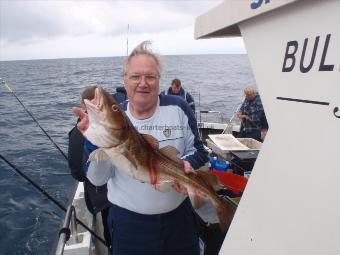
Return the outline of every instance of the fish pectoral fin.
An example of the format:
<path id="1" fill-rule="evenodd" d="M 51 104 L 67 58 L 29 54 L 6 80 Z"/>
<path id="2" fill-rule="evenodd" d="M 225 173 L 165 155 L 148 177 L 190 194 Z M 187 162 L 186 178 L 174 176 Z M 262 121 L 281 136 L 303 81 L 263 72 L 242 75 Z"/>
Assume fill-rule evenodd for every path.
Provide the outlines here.
<path id="1" fill-rule="evenodd" d="M 104 149 L 99 148 L 97 149 L 90 154 L 89 157 L 88 161 L 93 161 L 108 160 L 110 159 L 109 155 L 106 153 Z"/>
<path id="2" fill-rule="evenodd" d="M 107 149 L 103 149 L 105 153 L 109 156 L 109 158 L 113 163 L 115 165 L 125 165 L 124 169 L 125 168 L 130 169 L 137 169 L 137 165 L 136 161 L 133 156 L 130 155 L 124 148 L 124 146 L 119 146 L 110 148 Z"/>
<path id="3" fill-rule="evenodd" d="M 152 146 L 152 148 L 157 149 L 159 149 L 159 144 L 158 140 L 151 135 L 145 134 L 141 134 L 141 135 L 148 144 Z"/>
<path id="4" fill-rule="evenodd" d="M 179 155 L 179 151 L 174 147 L 170 146 L 166 146 L 164 147 L 159 150 L 162 154 L 171 159 L 177 163 L 179 164 L 183 164 L 183 161 L 177 156 Z"/>

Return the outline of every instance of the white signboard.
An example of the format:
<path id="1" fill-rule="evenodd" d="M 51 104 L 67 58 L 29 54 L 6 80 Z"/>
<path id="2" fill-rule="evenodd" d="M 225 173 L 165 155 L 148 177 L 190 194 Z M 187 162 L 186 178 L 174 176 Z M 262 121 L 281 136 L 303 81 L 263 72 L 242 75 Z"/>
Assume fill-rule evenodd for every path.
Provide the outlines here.
<path id="1" fill-rule="evenodd" d="M 232 224 L 219 254 L 246 255 L 305 255 L 340 255 L 340 0 L 323 1 L 300 1 L 263 14 L 241 23 L 240 27 L 267 116 L 270 128 Z M 254 1 L 269 5 L 271 1 Z"/>

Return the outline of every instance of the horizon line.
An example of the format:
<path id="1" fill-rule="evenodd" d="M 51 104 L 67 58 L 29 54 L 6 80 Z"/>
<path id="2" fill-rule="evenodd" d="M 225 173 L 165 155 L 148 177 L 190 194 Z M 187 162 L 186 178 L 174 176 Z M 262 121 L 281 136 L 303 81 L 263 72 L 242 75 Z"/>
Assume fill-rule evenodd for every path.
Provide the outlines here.
<path id="1" fill-rule="evenodd" d="M 53 60 L 72 59 L 80 59 L 99 58 L 107 58 L 122 57 L 126 57 L 126 55 L 118 55 L 114 56 L 97 56 L 79 57 L 69 57 L 51 58 L 42 58 L 24 59 L 9 59 L 1 60 L 0 58 L 0 62 L 20 61 L 27 61 L 46 60 Z M 247 55 L 247 53 L 200 53 L 198 54 L 162 54 L 162 56 L 185 56 L 204 55 Z"/>

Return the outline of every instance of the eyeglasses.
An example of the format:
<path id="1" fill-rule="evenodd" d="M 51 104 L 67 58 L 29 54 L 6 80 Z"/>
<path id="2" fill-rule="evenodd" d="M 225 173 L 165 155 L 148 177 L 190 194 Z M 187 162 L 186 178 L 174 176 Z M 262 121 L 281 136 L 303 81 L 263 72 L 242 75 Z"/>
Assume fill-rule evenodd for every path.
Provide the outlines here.
<path id="1" fill-rule="evenodd" d="M 132 83 L 137 84 L 141 82 L 143 76 L 144 76 L 146 83 L 151 84 L 155 83 L 158 80 L 159 76 L 155 74 L 143 74 L 145 75 L 139 74 L 126 74 L 128 81 L 129 79 Z"/>

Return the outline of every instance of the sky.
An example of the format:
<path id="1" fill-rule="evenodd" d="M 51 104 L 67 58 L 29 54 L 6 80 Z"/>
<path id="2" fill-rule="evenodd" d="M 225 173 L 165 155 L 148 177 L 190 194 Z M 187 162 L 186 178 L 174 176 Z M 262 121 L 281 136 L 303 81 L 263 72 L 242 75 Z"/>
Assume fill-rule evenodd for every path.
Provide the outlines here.
<path id="1" fill-rule="evenodd" d="M 127 52 L 144 40 L 151 40 L 156 51 L 164 55 L 213 54 L 230 54 L 246 53 L 242 38 L 223 38 L 194 40 L 194 26 L 195 18 L 221 3 L 221 0 L 197 0 L 193 1 L 187 0 L 163 1 L 150 0 L 146 1 L 100 1 L 96 0 L 88 1 L 73 1 L 69 0 L 49 1 L 28 0 L 24 1 L 13 0 L 9 1 L 0 0 L 0 61 L 11 60 L 99 57 L 125 56 Z M 129 44 L 127 48 L 127 37 Z"/>

